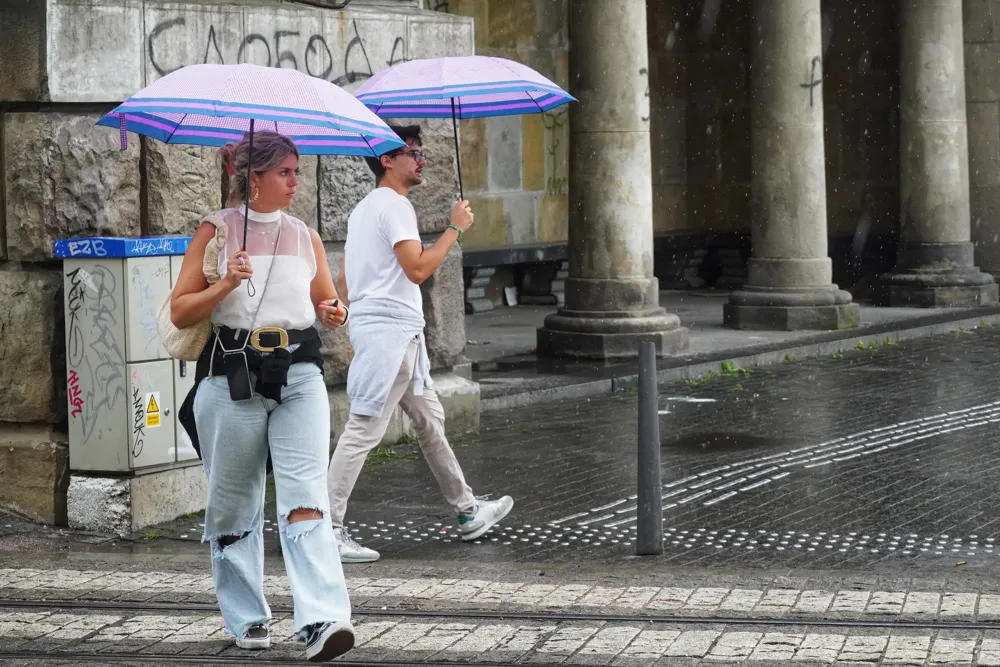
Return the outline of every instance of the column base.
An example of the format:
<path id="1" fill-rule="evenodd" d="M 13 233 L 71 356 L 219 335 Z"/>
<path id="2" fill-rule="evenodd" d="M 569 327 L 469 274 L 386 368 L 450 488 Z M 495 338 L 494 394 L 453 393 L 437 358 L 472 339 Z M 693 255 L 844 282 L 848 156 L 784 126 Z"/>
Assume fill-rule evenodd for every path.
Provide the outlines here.
<path id="1" fill-rule="evenodd" d="M 546 356 L 607 360 L 635 358 L 638 354 L 638 343 L 644 341 L 655 342 L 658 356 L 666 357 L 685 352 L 688 347 L 688 329 L 680 326 L 680 322 L 676 315 L 668 314 L 664 309 L 656 309 L 638 313 L 616 312 L 585 312 L 562 309 L 556 313 L 547 317 L 543 326 L 537 330 L 537 353 Z"/>
<path id="2" fill-rule="evenodd" d="M 860 325 L 860 307 L 852 301 L 851 294 L 832 285 L 830 289 L 783 291 L 750 287 L 733 293 L 723 309 L 724 326 L 735 329 L 788 331 L 799 330 L 833 330 L 853 328 Z"/>
<path id="3" fill-rule="evenodd" d="M 901 246 L 897 252 L 898 259 L 896 272 L 882 276 L 874 300 L 880 306 L 941 308 L 946 307 L 969 307 L 993 305 L 998 304 L 998 287 L 991 274 L 980 271 L 973 263 L 974 245 L 970 242 L 960 243 L 912 243 Z"/>

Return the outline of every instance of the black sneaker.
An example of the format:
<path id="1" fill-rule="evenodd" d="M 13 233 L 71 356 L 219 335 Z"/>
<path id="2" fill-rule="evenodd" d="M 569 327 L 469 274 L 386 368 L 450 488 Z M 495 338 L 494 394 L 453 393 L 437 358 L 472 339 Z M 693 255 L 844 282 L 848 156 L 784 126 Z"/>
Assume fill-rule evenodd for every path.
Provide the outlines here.
<path id="1" fill-rule="evenodd" d="M 239 648 L 249 650 L 262 650 L 270 648 L 269 630 L 266 624 L 259 624 L 251 626 L 243 636 L 237 638 L 235 643 Z"/>
<path id="2" fill-rule="evenodd" d="M 338 623 L 328 622 L 314 628 L 307 641 L 305 651 L 307 660 L 313 662 L 322 662 L 329 661 L 350 651 L 354 646 L 355 638 L 353 626 L 348 623 Z"/>

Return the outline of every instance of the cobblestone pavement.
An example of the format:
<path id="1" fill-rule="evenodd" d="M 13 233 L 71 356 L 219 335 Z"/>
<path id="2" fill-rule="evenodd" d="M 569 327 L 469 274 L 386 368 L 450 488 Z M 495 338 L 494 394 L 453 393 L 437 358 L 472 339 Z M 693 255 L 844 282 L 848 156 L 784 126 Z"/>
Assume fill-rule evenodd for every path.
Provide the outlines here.
<path id="1" fill-rule="evenodd" d="M 378 620 L 359 620 L 356 626 L 356 648 L 346 658 L 352 660 L 393 660 L 414 663 L 429 660 L 506 663 L 634 666 L 702 664 L 790 662 L 795 664 L 1000 665 L 1000 632 L 945 630 L 834 629 L 805 626 L 779 627 L 755 626 L 750 630 L 723 624 L 648 627 L 646 623 L 571 621 L 529 623 L 494 621 L 424 621 L 386 616 Z M 202 613 L 96 613 L 3 611 L 0 607 L 0 632 L 5 640 L 0 652 L 29 651 L 51 653 L 134 655 L 138 663 L 145 656 L 247 656 L 223 635 L 219 616 Z M 301 657 L 301 647 L 291 642 L 292 624 L 288 614 L 276 614 L 271 630 L 275 647 L 255 655 L 267 658 Z"/>
<path id="2" fill-rule="evenodd" d="M 666 563 L 767 567 L 775 564 L 815 568 L 904 566 L 923 567 L 985 566 L 999 563 L 1000 515 L 996 505 L 1000 442 L 994 435 L 1000 416 L 1000 388 L 996 382 L 1000 353 L 1000 331 L 979 329 L 819 359 L 795 361 L 767 370 L 721 369 L 717 376 L 660 387 Z M 617 562 L 634 551 L 636 398 L 623 394 L 608 398 L 574 400 L 538 405 L 484 418 L 481 435 L 456 441 L 456 450 L 474 489 L 480 493 L 510 493 L 518 504 L 504 525 L 473 546 L 458 543 L 453 521 L 425 464 L 412 448 L 372 456 L 349 505 L 349 526 L 360 541 L 381 551 L 388 558 L 567 562 L 580 561 Z M 187 540 L 200 539 L 200 525 L 194 520 L 161 527 L 160 534 Z M 277 548 L 272 523 L 265 528 L 269 544 Z"/>

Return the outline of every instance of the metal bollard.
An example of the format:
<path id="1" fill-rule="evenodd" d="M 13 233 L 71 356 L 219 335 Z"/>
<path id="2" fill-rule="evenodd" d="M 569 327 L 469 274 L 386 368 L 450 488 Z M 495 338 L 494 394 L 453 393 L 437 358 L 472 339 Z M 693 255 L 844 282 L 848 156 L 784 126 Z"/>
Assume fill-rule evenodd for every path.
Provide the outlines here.
<path id="1" fill-rule="evenodd" d="M 639 342 L 638 402 L 638 435 L 637 506 L 638 510 L 636 551 L 638 555 L 658 555 L 663 553 L 662 484 L 661 468 L 656 350 L 654 342 Z"/>

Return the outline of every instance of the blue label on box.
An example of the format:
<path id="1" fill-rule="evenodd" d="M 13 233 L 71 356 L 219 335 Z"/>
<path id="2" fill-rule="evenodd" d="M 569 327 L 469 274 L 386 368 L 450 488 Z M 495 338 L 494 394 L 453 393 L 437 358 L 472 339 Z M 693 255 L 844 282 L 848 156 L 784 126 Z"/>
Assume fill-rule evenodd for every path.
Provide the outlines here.
<path id="1" fill-rule="evenodd" d="M 54 256 L 61 258 L 115 258 L 184 255 L 192 237 L 180 236 L 156 236 L 135 238 L 119 237 L 99 237 L 57 240 L 54 245 Z"/>

